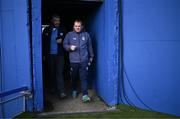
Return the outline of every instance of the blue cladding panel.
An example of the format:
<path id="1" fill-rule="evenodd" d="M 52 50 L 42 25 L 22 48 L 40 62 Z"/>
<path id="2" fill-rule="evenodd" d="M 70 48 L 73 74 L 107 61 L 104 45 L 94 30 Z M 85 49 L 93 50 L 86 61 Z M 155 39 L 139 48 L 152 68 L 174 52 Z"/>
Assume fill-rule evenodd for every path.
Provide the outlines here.
<path id="1" fill-rule="evenodd" d="M 124 62 L 127 75 L 135 90 L 138 95 L 144 103 L 154 110 L 173 114 L 180 115 L 180 93 L 177 91 L 180 90 L 179 83 L 180 85 L 180 72 L 179 74 L 180 66 L 180 57 L 179 53 L 180 49 L 180 21 L 180 1 L 178 0 L 123 0 L 123 22 L 124 58 Z M 124 75 L 125 85 L 125 90 L 129 98 L 136 106 L 147 109 L 147 107 L 140 102 L 130 86 L 127 79 L 126 75 Z"/>
<path id="2" fill-rule="evenodd" d="M 118 51 L 118 42 L 117 33 L 118 29 L 117 28 L 118 24 L 117 17 L 117 12 L 118 12 L 117 8 L 118 1 L 116 0 L 106 0 L 101 6 L 100 8 L 96 10 L 89 21 L 91 22 L 90 29 L 91 35 L 93 36 L 93 40 L 95 48 L 95 55 L 96 53 L 95 60 L 96 61 L 95 68 L 95 82 L 96 88 L 99 94 L 102 98 L 107 104 L 112 105 L 117 104 L 117 97 L 118 91 L 117 93 L 118 86 L 118 82 L 117 84 L 118 78 Z"/>
<path id="3" fill-rule="evenodd" d="M 32 0 L 32 32 L 33 38 L 32 36 L 33 50 L 33 68 L 34 78 L 33 76 L 34 82 L 34 106 L 36 107 L 34 107 L 36 111 L 42 111 L 43 109 L 43 92 L 42 75 L 42 62 L 41 45 L 41 0 Z"/>
<path id="4" fill-rule="evenodd" d="M 1 38 L 0 40 L 2 53 L 1 51 L 2 75 L 2 88 L 1 86 L 3 92 L 15 89 L 20 87 L 27 86 L 30 88 L 31 84 L 30 65 L 30 55 L 29 38 L 28 25 L 27 6 L 28 8 L 27 0 L 0 0 L 0 4 L 1 26 L 0 25 L 1 31 Z M 2 110 L 3 108 L 3 113 L 2 115 L 6 117 L 12 117 L 19 113 L 23 111 L 23 105 L 22 100 L 21 98 L 5 104 L 4 104 Z M 17 96 L 17 94 L 13 94 L 2 99 L 6 100 L 15 96 Z"/>

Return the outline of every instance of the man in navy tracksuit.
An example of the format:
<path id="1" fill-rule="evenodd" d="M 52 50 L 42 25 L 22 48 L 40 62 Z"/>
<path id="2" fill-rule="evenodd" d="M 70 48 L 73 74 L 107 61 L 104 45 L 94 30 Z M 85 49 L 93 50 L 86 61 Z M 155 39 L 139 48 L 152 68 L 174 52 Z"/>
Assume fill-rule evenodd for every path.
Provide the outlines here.
<path id="1" fill-rule="evenodd" d="M 76 20 L 74 23 L 74 30 L 68 33 L 65 38 L 63 44 L 65 50 L 69 52 L 70 65 L 71 69 L 72 87 L 72 96 L 75 98 L 77 95 L 77 83 L 78 75 L 81 81 L 81 88 L 83 95 L 82 100 L 83 102 L 87 102 L 90 101 L 90 97 L 88 95 L 88 83 L 87 85 L 88 68 L 92 61 L 94 56 L 91 40 L 90 35 L 86 32 L 83 31 L 82 21 L 80 20 Z"/>
<path id="2" fill-rule="evenodd" d="M 48 84 L 50 84 L 51 91 L 56 91 L 57 89 L 57 93 L 60 98 L 62 98 L 66 97 L 66 94 L 64 92 L 64 79 L 63 75 L 64 65 L 64 55 L 63 40 L 65 36 L 64 30 L 60 27 L 60 17 L 57 15 L 53 15 L 52 19 L 51 20 L 52 24 L 44 29 L 43 34 L 43 42 L 42 40 L 43 46 L 42 44 L 43 50 L 43 61 L 45 65 L 44 67 L 46 67 L 46 74 L 48 74 L 49 74 L 48 76 L 46 75 L 45 78 L 48 77 L 49 77 L 48 82 Z"/>

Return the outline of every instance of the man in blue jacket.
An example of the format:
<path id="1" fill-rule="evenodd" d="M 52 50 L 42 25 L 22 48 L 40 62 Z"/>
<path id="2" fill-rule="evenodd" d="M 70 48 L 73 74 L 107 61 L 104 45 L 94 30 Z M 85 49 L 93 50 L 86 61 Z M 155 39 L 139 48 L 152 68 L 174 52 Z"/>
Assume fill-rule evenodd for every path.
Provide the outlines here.
<path id="1" fill-rule="evenodd" d="M 81 20 L 76 20 L 74 23 L 74 30 L 68 33 L 65 38 L 63 44 L 65 50 L 69 52 L 70 65 L 71 69 L 72 87 L 72 94 L 73 98 L 77 97 L 77 82 L 78 76 L 79 76 L 81 83 L 81 89 L 83 94 L 82 99 L 83 102 L 87 102 L 90 101 L 90 97 L 88 95 L 88 83 L 87 85 L 88 68 L 92 62 L 93 60 L 94 55 L 92 45 L 91 39 L 89 33 L 83 31 L 83 27 L 82 22 Z"/>

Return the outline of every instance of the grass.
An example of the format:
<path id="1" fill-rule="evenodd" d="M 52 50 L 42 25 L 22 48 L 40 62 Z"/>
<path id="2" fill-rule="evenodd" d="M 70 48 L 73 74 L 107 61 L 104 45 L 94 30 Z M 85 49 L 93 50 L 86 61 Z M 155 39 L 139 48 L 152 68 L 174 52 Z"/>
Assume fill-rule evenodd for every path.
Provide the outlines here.
<path id="1" fill-rule="evenodd" d="M 62 119 L 61 118 L 65 119 L 72 118 L 89 118 L 96 119 L 103 118 L 107 118 L 111 119 L 116 118 L 120 119 L 121 118 L 154 118 L 152 119 L 157 118 L 167 118 L 171 119 L 174 118 L 178 118 L 180 119 L 180 117 L 177 117 L 172 115 L 164 114 L 157 112 L 147 111 L 149 110 L 144 110 L 132 107 L 125 105 L 119 105 L 118 108 L 120 110 L 113 112 L 96 113 L 84 114 L 78 114 L 62 115 L 57 115 L 50 118 L 58 118 Z M 23 114 L 15 118 L 38 118 L 40 117 L 37 117 L 37 113 L 23 113 Z M 46 117 L 41 117 L 44 118 Z"/>

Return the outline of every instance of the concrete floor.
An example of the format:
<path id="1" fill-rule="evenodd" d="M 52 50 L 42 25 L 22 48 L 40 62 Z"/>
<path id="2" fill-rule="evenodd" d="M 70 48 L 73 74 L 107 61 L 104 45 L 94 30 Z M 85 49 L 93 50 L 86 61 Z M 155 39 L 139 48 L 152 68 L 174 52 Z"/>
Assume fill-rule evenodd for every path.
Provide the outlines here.
<path id="1" fill-rule="evenodd" d="M 41 113 L 38 115 L 43 116 L 47 115 L 62 114 L 68 114 L 75 113 L 92 112 L 102 112 L 107 110 L 108 108 L 108 107 L 96 94 L 93 90 L 89 90 L 89 95 L 91 98 L 92 99 L 91 102 L 85 103 L 83 103 L 81 99 L 82 95 L 83 94 L 79 94 L 77 98 L 73 99 L 70 95 L 65 99 L 63 99 L 59 100 L 57 96 L 55 96 L 51 95 L 47 96 L 47 101 L 48 99 L 51 103 L 52 107 L 52 109 L 46 112 Z"/>

